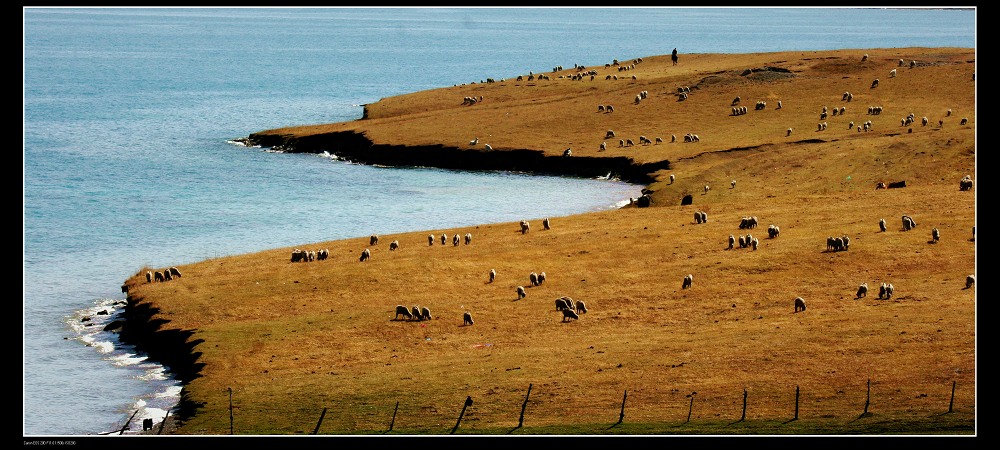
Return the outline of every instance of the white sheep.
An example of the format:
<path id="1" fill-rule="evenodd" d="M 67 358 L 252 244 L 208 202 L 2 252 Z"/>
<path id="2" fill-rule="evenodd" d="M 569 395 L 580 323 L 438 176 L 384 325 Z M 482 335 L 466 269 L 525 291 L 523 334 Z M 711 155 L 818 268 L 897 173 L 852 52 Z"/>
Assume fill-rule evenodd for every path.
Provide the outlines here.
<path id="1" fill-rule="evenodd" d="M 860 299 L 860 298 L 864 296 L 865 298 L 867 295 L 868 289 L 868 285 L 866 282 L 862 282 L 864 283 L 860 284 L 856 293 L 856 298 Z"/>
<path id="2" fill-rule="evenodd" d="M 675 176 L 676 175 L 672 174 L 669 176 L 669 180 L 672 185 L 675 180 Z"/>
<path id="3" fill-rule="evenodd" d="M 526 292 L 524 287 L 519 285 L 516 289 L 517 295 L 518 295 L 518 299 L 522 299 L 526 297 Z"/>
<path id="4" fill-rule="evenodd" d="M 682 289 L 686 289 L 691 287 L 693 282 L 693 274 L 689 274 L 684 277 L 682 284 Z"/>
<path id="5" fill-rule="evenodd" d="M 529 275 L 529 282 L 531 286 L 537 286 L 539 285 L 538 276 L 535 272 L 531 272 Z"/>
<path id="6" fill-rule="evenodd" d="M 453 244 L 454 246 L 458 246 L 461 242 L 461 238 L 459 234 L 455 234 L 453 237 Z"/>
<path id="7" fill-rule="evenodd" d="M 370 250 L 366 248 L 362 252 L 360 257 L 360 261 L 363 262 L 367 261 L 370 257 Z"/>
<path id="8" fill-rule="evenodd" d="M 475 138 L 469 142 L 469 145 L 473 146 L 477 145 L 479 141 L 478 137 Z"/>
<path id="9" fill-rule="evenodd" d="M 543 229 L 545 230 L 549 230 L 551 229 L 550 224 L 550 220 L 549 218 L 545 218 L 543 221 Z"/>
<path id="10" fill-rule="evenodd" d="M 472 235 L 471 233 L 467 233 L 464 237 L 464 241 L 465 245 L 470 245 L 472 240 Z"/>
<path id="11" fill-rule="evenodd" d="M 520 223 L 520 229 L 522 234 L 527 234 L 530 230 L 530 224 L 527 220 L 522 220 Z"/>
<path id="12" fill-rule="evenodd" d="M 963 191 L 971 190 L 972 189 L 974 184 L 972 179 L 970 175 L 965 175 L 960 182 L 960 190 Z"/>
<path id="13" fill-rule="evenodd" d="M 395 240 L 391 242 L 389 248 L 390 251 L 394 251 L 399 248 L 399 241 L 397 240 Z"/>
<path id="14" fill-rule="evenodd" d="M 495 281 L 496 277 L 496 273 L 495 269 L 491 269 L 489 273 L 489 283 L 493 283 Z"/>
<path id="15" fill-rule="evenodd" d="M 607 146 L 606 142 L 602 142 L 599 147 L 600 152 L 601 151 L 605 151 L 607 147 Z"/>
<path id="16" fill-rule="evenodd" d="M 546 273 L 543 271 L 538 274 L 538 280 L 537 278 L 538 285 L 540 285 L 544 283 L 546 279 Z"/>
<path id="17" fill-rule="evenodd" d="M 889 73 L 889 77 L 891 78 L 895 77 L 897 73 L 896 69 L 892 69 Z"/>
<path id="18" fill-rule="evenodd" d="M 752 238 L 751 242 L 751 246 L 753 250 L 757 250 L 759 243 L 758 239 L 756 238 Z"/>
<path id="19" fill-rule="evenodd" d="M 887 229 L 886 223 L 884 219 L 885 218 L 881 219 L 880 218 L 879 224 L 880 230 L 884 233 Z"/>
<path id="20" fill-rule="evenodd" d="M 428 236 L 428 240 L 429 246 L 433 246 L 435 238 L 436 237 L 432 234 Z"/>
<path id="21" fill-rule="evenodd" d="M 395 310 L 396 314 L 394 320 L 398 320 L 401 315 L 411 320 L 413 317 L 411 313 L 407 307 L 402 305 L 397 305 Z"/>
<path id="22" fill-rule="evenodd" d="M 443 233 L 441 236 L 441 245 L 446 245 L 448 240 L 448 235 Z"/>
<path id="23" fill-rule="evenodd" d="M 710 189 L 709 185 L 706 184 L 704 187 L 704 193 L 708 193 Z"/>
<path id="24" fill-rule="evenodd" d="M 484 147 L 486 151 L 492 151 L 493 149 L 493 147 L 489 144 L 485 144 Z"/>
<path id="25" fill-rule="evenodd" d="M 736 186 L 736 181 L 735 179 L 731 181 L 731 189 L 734 189 Z"/>
<path id="26" fill-rule="evenodd" d="M 736 241 L 736 238 L 731 234 L 728 239 L 728 249 L 733 249 Z"/>
<path id="27" fill-rule="evenodd" d="M 790 126 L 786 131 L 786 136 L 790 136 L 792 133 L 793 130 Z"/>
<path id="28" fill-rule="evenodd" d="M 933 228 L 932 231 L 932 241 L 936 243 L 937 242 L 939 241 L 940 237 L 940 232 L 938 228 Z"/>
<path id="29" fill-rule="evenodd" d="M 422 314 L 418 306 L 416 306 L 416 305 L 412 307 L 412 312 L 411 310 L 412 315 L 415 320 L 421 321 L 424 319 Z"/>
<path id="30" fill-rule="evenodd" d="M 168 270 L 170 274 L 174 277 L 181 277 L 181 274 L 179 270 L 175 267 L 170 267 Z"/>

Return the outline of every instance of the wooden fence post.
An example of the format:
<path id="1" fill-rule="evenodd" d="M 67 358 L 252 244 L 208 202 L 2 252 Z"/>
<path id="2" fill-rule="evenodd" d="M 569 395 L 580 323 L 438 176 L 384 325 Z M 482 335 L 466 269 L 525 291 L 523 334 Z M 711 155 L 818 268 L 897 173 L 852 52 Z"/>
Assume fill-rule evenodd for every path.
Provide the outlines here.
<path id="1" fill-rule="evenodd" d="M 800 396 L 799 391 L 799 386 L 796 386 L 795 405 L 795 412 L 793 420 L 797 420 L 798 419 L 799 411 L 799 400 Z"/>
<path id="2" fill-rule="evenodd" d="M 522 427 L 523 425 L 524 413 L 529 400 L 530 394 L 532 388 L 532 384 L 529 384 L 529 388 L 522 406 L 519 419 L 519 423 L 517 427 L 518 428 Z"/>
<path id="3" fill-rule="evenodd" d="M 616 425 L 621 424 L 625 415 L 624 413 L 626 400 L 627 400 L 627 390 L 625 390 L 621 407 L 619 419 Z"/>
<path id="4" fill-rule="evenodd" d="M 327 408 L 324 408 L 314 430 L 312 434 L 315 435 L 317 434 L 324 417 L 327 410 Z"/>
<path id="5" fill-rule="evenodd" d="M 397 413 L 398 409 L 399 402 L 397 400 L 395 407 L 391 422 L 390 423 L 389 430 L 387 430 L 391 432 L 393 430 L 395 418 Z"/>
<path id="6" fill-rule="evenodd" d="M 229 404 L 230 426 L 230 435 L 234 435 L 233 424 L 233 417 L 232 394 L 232 388 L 228 386 L 229 400 Z"/>
<path id="7" fill-rule="evenodd" d="M 159 428 L 157 433 L 158 435 L 162 433 L 165 424 L 169 416 L 170 412 L 170 410 L 168 409 L 164 418 Z"/>
<path id="8" fill-rule="evenodd" d="M 691 416 L 692 415 L 694 396 L 696 395 L 696 391 L 691 393 L 686 396 L 690 398 L 689 411 L 687 418 L 686 423 L 690 422 Z"/>
<path id="9" fill-rule="evenodd" d="M 743 397 L 743 406 L 741 418 L 740 417 L 739 422 L 741 422 L 745 420 L 747 404 L 747 396 L 748 394 L 746 388 L 744 388 Z"/>
<path id="10" fill-rule="evenodd" d="M 127 430 L 131 421 L 136 415 L 139 411 L 140 410 L 136 410 L 127 422 L 124 424 L 119 433 L 119 436 L 123 434 L 125 430 Z"/>
<path id="11" fill-rule="evenodd" d="M 467 398 L 464 403 L 462 409 L 455 426 L 452 430 L 450 434 L 454 434 L 457 429 L 458 428 L 463 417 L 467 407 L 472 405 L 473 403 L 471 396 L 467 396 Z"/>
<path id="12" fill-rule="evenodd" d="M 948 413 L 954 412 L 953 411 L 953 407 L 955 391 L 956 382 L 954 380 L 953 383 L 950 402 L 949 401 L 949 406 Z"/>

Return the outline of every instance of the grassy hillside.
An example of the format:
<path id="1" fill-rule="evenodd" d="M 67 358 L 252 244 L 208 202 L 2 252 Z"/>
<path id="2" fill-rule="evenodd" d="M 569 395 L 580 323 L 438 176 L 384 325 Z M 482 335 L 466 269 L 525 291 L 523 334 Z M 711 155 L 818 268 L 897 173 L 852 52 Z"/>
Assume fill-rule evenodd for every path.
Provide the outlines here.
<path id="1" fill-rule="evenodd" d="M 516 81 L 517 74 L 498 75 L 494 83 L 479 82 L 388 98 L 368 106 L 365 120 L 266 131 L 286 137 L 352 130 L 379 144 L 504 150 L 531 149 L 558 156 L 569 147 L 575 156 L 628 156 L 638 163 L 670 161 L 649 187 L 653 206 L 552 218 L 549 231 L 533 216 L 528 234 L 512 222 L 381 236 L 376 246 L 366 236 L 296 246 L 308 250 L 329 249 L 329 260 L 290 263 L 291 247 L 179 266 L 184 277 L 164 283 L 145 283 L 145 267 L 128 280 L 131 303 L 154 308 L 164 330 L 187 332 L 200 375 L 185 387 L 185 401 L 198 406 L 173 432 L 179 434 L 259 434 L 311 434 L 320 420 L 319 434 L 382 434 L 444 434 L 452 432 L 467 396 L 473 398 L 455 434 L 974 434 L 976 410 L 976 288 L 966 289 L 966 276 L 976 272 L 976 190 L 959 191 L 959 179 L 976 175 L 974 49 L 910 48 L 745 54 L 689 54 L 673 67 L 667 55 L 621 61 L 635 68 L 597 67 L 594 79 L 571 80 L 577 70 L 547 73 L 549 80 Z M 553 304 L 562 295 L 585 301 L 589 312 L 566 322 Z M 433 320 L 394 320 L 395 305 L 428 307 Z M 473 234 L 471 245 L 428 245 L 427 234 Z M 757 237 L 758 249 L 727 249 L 729 235 Z M 848 251 L 828 251 L 828 236 L 850 236 Z M 742 217 L 757 216 L 760 226 L 750 230 L 738 228 Z M 894 284 L 892 299 L 878 299 L 879 284 Z M 732 115 L 732 100 L 739 95 L 748 113 Z M 529 286 L 529 273 L 546 272 L 541 286 Z M 904 232 L 902 215 L 912 216 L 919 226 Z M 794 298 L 805 298 L 807 311 L 793 312 Z M 878 183 L 906 182 L 903 188 L 874 189 Z M 871 288 L 868 297 L 854 298 L 862 282 Z M 823 107 L 846 111 L 820 119 Z M 632 139 L 638 145 L 619 149 L 617 139 Z M 639 146 L 639 135 L 665 142 Z M 769 224 L 780 226 L 780 236 L 768 238 Z M 694 275 L 691 289 L 680 287 L 686 274 Z M 917 122 L 903 127 L 900 121 L 912 112 Z M 462 104 L 465 96 L 484 97 L 474 105 Z M 700 142 L 683 143 L 686 133 L 698 134 Z M 707 223 L 696 223 L 695 211 L 707 213 Z M 688 99 L 679 100 L 678 87 L 689 87 Z M 882 106 L 882 114 L 868 115 L 868 106 Z M 516 286 L 524 286 L 528 296 L 518 300 Z M 614 105 L 613 113 L 599 112 L 598 105 Z M 940 229 L 940 242 L 931 241 L 931 229 Z M 462 325 L 467 310 L 476 324 Z M 371 260 L 357 260 L 366 247 Z M 871 119 L 871 131 L 856 130 Z"/>

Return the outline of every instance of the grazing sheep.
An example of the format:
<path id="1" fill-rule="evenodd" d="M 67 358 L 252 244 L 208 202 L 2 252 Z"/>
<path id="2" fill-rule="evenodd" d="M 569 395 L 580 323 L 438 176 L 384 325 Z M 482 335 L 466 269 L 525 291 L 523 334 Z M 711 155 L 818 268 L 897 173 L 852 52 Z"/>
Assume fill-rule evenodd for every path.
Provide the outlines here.
<path id="1" fill-rule="evenodd" d="M 599 147 L 600 152 L 601 151 L 605 151 L 607 147 L 607 146 L 606 142 L 602 142 Z"/>
<path id="2" fill-rule="evenodd" d="M 704 193 L 706 194 L 708 193 L 710 189 L 709 185 L 705 185 L 704 188 Z"/>
<path id="3" fill-rule="evenodd" d="M 432 234 L 428 236 L 428 240 L 429 246 L 433 246 L 435 240 L 435 236 Z"/>
<path id="4" fill-rule="evenodd" d="M 747 245 L 746 240 L 744 236 L 740 235 L 738 239 L 740 248 L 746 248 Z"/>
<path id="5" fill-rule="evenodd" d="M 868 286 L 866 282 L 865 282 L 860 285 L 859 286 L 856 294 L 856 298 L 859 299 L 864 296 L 865 297 L 867 296 L 868 288 Z"/>
<path id="6" fill-rule="evenodd" d="M 672 134 L 671 137 L 671 141 L 672 143 L 676 142 L 676 136 Z"/>
<path id="7" fill-rule="evenodd" d="M 446 245 L 448 240 L 448 238 L 447 234 L 442 234 L 441 237 L 441 245 Z"/>
<path id="8" fill-rule="evenodd" d="M 870 88 L 873 89 L 877 87 L 879 83 L 879 81 L 880 80 L 877 79 L 873 80 Z"/>
<path id="9" fill-rule="evenodd" d="M 378 244 L 379 237 L 378 236 L 373 234 L 373 235 L 370 236 L 370 246 L 373 246 Z"/>
<path id="10" fill-rule="evenodd" d="M 577 300 L 575 304 L 575 308 L 576 312 L 580 314 L 584 314 L 588 311 L 585 304 L 582 300 Z"/>
<path id="11" fill-rule="evenodd" d="M 545 218 L 543 221 L 543 229 L 545 230 L 549 230 L 551 229 L 550 224 L 550 220 L 549 218 Z"/>
<path id="12" fill-rule="evenodd" d="M 291 254 L 291 262 L 295 262 L 304 261 L 307 257 L 307 255 L 305 251 L 298 249 L 294 249 Z"/>
<path id="13" fill-rule="evenodd" d="M 778 237 L 780 233 L 780 229 L 778 226 L 771 224 L 768 228 L 768 232 L 769 238 L 774 238 Z"/>
<path id="14" fill-rule="evenodd" d="M 694 214 L 694 218 L 696 222 L 696 223 L 700 224 L 703 222 L 702 219 L 702 213 L 699 211 L 695 211 Z"/>
<path id="15" fill-rule="evenodd" d="M 546 279 L 546 273 L 543 271 L 538 274 L 537 281 L 538 285 L 540 285 L 544 283 Z"/>
<path id="16" fill-rule="evenodd" d="M 703 211 L 701 211 L 700 214 L 700 223 L 707 223 L 707 213 Z"/>
<path id="17" fill-rule="evenodd" d="M 786 131 L 786 136 L 790 136 L 792 133 L 793 130 L 790 126 Z"/>
<path id="18" fill-rule="evenodd" d="M 416 305 L 412 307 L 412 315 L 414 319 L 420 321 L 424 319 L 418 306 L 417 307 Z"/>
<path id="19" fill-rule="evenodd" d="M 939 241 L 940 237 L 940 233 L 938 228 L 933 228 L 932 231 L 932 241 L 936 243 L 937 242 Z"/>
<path id="20" fill-rule="evenodd" d="M 149 283 L 153 281 L 153 276 L 151 271 L 147 271 L 146 273 L 146 277 L 147 283 Z"/>
<path id="21" fill-rule="evenodd" d="M 906 231 L 911 230 L 911 229 L 916 227 L 916 223 L 911 217 L 907 215 L 903 215 L 902 218 L 902 223 L 904 231 Z"/>
<path id="22" fill-rule="evenodd" d="M 368 260 L 370 257 L 370 252 L 368 248 L 364 249 L 360 256 L 360 262 L 364 262 Z"/>
<path id="23" fill-rule="evenodd" d="M 634 141 L 631 139 L 626 139 L 625 146 L 625 147 L 629 147 L 634 146 Z"/>
<path id="24" fill-rule="evenodd" d="M 922 126 L 926 126 L 928 123 L 929 119 L 925 116 L 924 118 L 923 116 L 921 120 Z"/>
<path id="25" fill-rule="evenodd" d="M 154 281 L 159 282 L 161 282 L 165 281 L 164 275 L 161 271 L 158 271 L 154 272 Z"/>
<path id="26" fill-rule="evenodd" d="M 655 137 L 654 142 L 655 140 L 655 144 L 659 144 L 663 143 L 663 139 L 660 137 Z"/>
<path id="27" fill-rule="evenodd" d="M 806 310 L 806 305 L 803 298 L 801 297 L 796 297 L 794 301 L 794 311 L 795 313 Z"/>
<path id="28" fill-rule="evenodd" d="M 518 295 L 518 299 L 522 299 L 526 297 L 526 293 L 524 287 L 519 285 L 516 289 L 517 295 Z"/>
<path id="29" fill-rule="evenodd" d="M 329 250 L 327 249 L 322 249 L 317 252 L 317 259 L 320 260 L 325 260 L 329 258 Z"/>
<path id="30" fill-rule="evenodd" d="M 489 273 L 489 283 L 493 283 L 494 282 L 496 277 L 496 273 L 495 269 L 491 269 Z"/>
<path id="31" fill-rule="evenodd" d="M 430 312 L 428 308 L 424 306 L 421 310 L 421 316 L 422 316 L 424 320 L 432 320 L 432 317 Z"/>
<path id="32" fill-rule="evenodd" d="M 879 297 L 877 298 L 881 299 L 886 298 L 887 286 L 888 285 L 884 282 L 880 284 L 879 293 Z"/>
<path id="33" fill-rule="evenodd" d="M 867 61 L 869 56 L 867 55 L 869 54 L 864 54 L 862 58 L 862 61 Z"/>
<path id="34" fill-rule="evenodd" d="M 729 235 L 728 242 L 728 249 L 733 249 L 736 241 L 735 237 L 733 235 Z"/>
<path id="35" fill-rule="evenodd" d="M 181 277 L 181 274 L 179 270 L 175 267 L 170 267 L 168 270 L 171 275 L 175 277 Z"/>
<path id="36" fill-rule="evenodd" d="M 472 316 L 470 312 L 466 311 L 463 315 L 463 326 L 469 325 L 473 325 L 474 323 Z"/>
<path id="37" fill-rule="evenodd" d="M 964 125 L 963 126 L 968 124 L 968 118 L 964 118 L 960 120 L 960 125 Z"/>
<path id="38" fill-rule="evenodd" d="M 606 134 L 605 139 L 609 139 L 615 137 L 615 132 L 612 130 L 607 130 Z"/>
<path id="39" fill-rule="evenodd" d="M 881 219 L 880 218 L 879 224 L 880 230 L 884 233 L 887 229 L 886 223 L 884 219 L 885 218 Z"/>
<path id="40" fill-rule="evenodd" d="M 172 275 L 169 270 L 164 270 L 163 273 L 165 280 L 169 281 L 173 279 Z"/>
<path id="41" fill-rule="evenodd" d="M 406 317 L 408 319 L 412 319 L 413 317 L 409 310 L 406 306 L 401 305 L 397 305 L 395 310 L 396 314 L 394 320 L 398 320 L 401 315 Z"/>
<path id="42" fill-rule="evenodd" d="M 522 234 L 527 234 L 530 230 L 530 224 L 528 221 L 522 220 L 520 223 L 520 229 Z"/>
<path id="43" fill-rule="evenodd" d="M 563 310 L 570 309 L 570 303 L 573 300 L 568 297 L 560 297 L 555 300 L 555 307 L 558 312 Z"/>
<path id="44" fill-rule="evenodd" d="M 624 139 L 620 139 L 619 142 L 619 146 L 620 148 L 625 147 L 625 141 Z"/>
<path id="45" fill-rule="evenodd" d="M 898 64 L 899 67 L 902 67 L 904 65 L 904 61 L 903 59 L 899 59 Z"/>
<path id="46" fill-rule="evenodd" d="M 531 286 L 537 286 L 539 285 L 538 276 L 535 272 L 531 272 L 529 275 L 529 281 Z"/>
<path id="47" fill-rule="evenodd" d="M 464 241 L 465 245 L 470 245 L 472 240 L 472 235 L 471 233 L 467 233 L 464 237 Z"/>
<path id="48" fill-rule="evenodd" d="M 968 275 L 966 279 L 966 286 L 965 284 L 966 290 L 970 288 L 974 285 L 975 281 L 975 275 Z"/>
<path id="49" fill-rule="evenodd" d="M 454 246 L 458 246 L 461 242 L 461 238 L 458 233 L 453 236 L 453 244 Z"/>
<path id="50" fill-rule="evenodd" d="M 572 310 L 567 308 L 562 310 L 563 316 L 563 322 L 567 321 L 569 319 L 574 319 L 578 320 L 580 315 L 576 315 L 578 314 Z"/>
<path id="51" fill-rule="evenodd" d="M 693 278 L 693 274 L 689 274 L 684 277 L 682 284 L 682 289 L 686 289 L 691 287 L 692 286 Z"/>
<path id="52" fill-rule="evenodd" d="M 488 151 L 492 151 L 493 149 L 493 147 L 489 144 L 485 144 L 484 147 L 485 150 Z"/>
<path id="53" fill-rule="evenodd" d="M 889 73 L 889 77 L 891 78 L 895 77 L 897 73 L 896 69 L 892 69 Z"/>
<path id="54" fill-rule="evenodd" d="M 732 101 L 731 106 L 735 106 L 740 104 L 741 100 L 741 97 L 738 96 Z"/>
<path id="55" fill-rule="evenodd" d="M 399 248 L 399 244 L 398 240 L 395 240 L 391 242 L 389 248 L 390 251 L 394 251 L 398 249 Z"/>
<path id="56" fill-rule="evenodd" d="M 781 109 L 782 107 L 782 103 L 779 99 L 778 103 L 777 101 L 777 105 L 776 109 Z"/>
<path id="57" fill-rule="evenodd" d="M 946 112 L 946 117 L 950 117 L 952 114 L 952 110 L 950 109 L 949 108 Z"/>
<path id="58" fill-rule="evenodd" d="M 965 175 L 960 182 L 960 190 L 963 191 L 971 190 L 972 189 L 974 184 L 972 179 L 970 175 Z"/>
<path id="59" fill-rule="evenodd" d="M 675 180 L 675 175 L 671 174 L 669 177 L 669 180 L 672 185 Z"/>
<path id="60" fill-rule="evenodd" d="M 759 243 L 758 239 L 756 238 L 752 238 L 751 242 L 751 246 L 753 250 L 757 250 Z"/>

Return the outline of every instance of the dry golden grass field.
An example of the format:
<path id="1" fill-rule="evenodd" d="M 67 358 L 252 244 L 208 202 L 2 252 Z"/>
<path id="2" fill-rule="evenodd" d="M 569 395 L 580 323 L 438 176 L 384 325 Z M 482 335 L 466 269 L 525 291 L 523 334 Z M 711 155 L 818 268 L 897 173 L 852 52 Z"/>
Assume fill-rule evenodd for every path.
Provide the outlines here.
<path id="1" fill-rule="evenodd" d="M 526 217 L 531 231 L 522 234 L 518 222 L 384 235 L 372 246 L 367 236 L 295 246 L 307 250 L 330 249 L 326 261 L 290 262 L 291 247 L 179 265 L 183 278 L 147 284 L 143 267 L 127 280 L 131 310 L 148 310 L 161 335 L 183 336 L 191 372 L 174 435 L 269 435 L 626 434 L 705 435 L 976 434 L 976 287 L 966 288 L 966 276 L 976 273 L 976 189 L 959 190 L 964 175 L 976 177 L 975 48 L 907 48 L 743 54 L 686 54 L 675 67 L 668 56 L 624 55 L 629 71 L 597 65 L 595 79 L 572 80 L 573 69 L 545 74 L 550 79 L 516 81 L 518 74 L 496 74 L 494 83 L 477 82 L 383 99 L 366 107 L 368 118 L 345 123 L 299 126 L 260 133 L 292 138 L 342 131 L 361 133 L 373 143 L 398 147 L 437 146 L 480 152 L 487 143 L 497 152 L 526 149 L 557 157 L 568 147 L 575 157 L 630 157 L 636 164 L 669 161 L 648 186 L 651 206 L 551 218 L 551 229 L 543 229 L 541 217 Z M 563 295 L 586 302 L 587 312 L 565 322 L 554 301 Z M 395 320 L 396 305 L 428 307 L 432 320 Z M 470 245 L 428 245 L 427 235 L 473 235 Z M 728 249 L 728 237 L 750 234 L 760 246 Z M 851 238 L 847 251 L 828 250 L 829 236 Z M 739 95 L 748 113 L 732 115 L 732 100 Z M 882 282 L 895 286 L 891 299 L 878 299 Z M 757 216 L 757 228 L 739 229 L 742 217 Z M 531 287 L 529 273 L 546 272 L 546 282 Z M 901 216 L 910 215 L 918 226 L 904 232 Z M 903 188 L 875 189 L 879 183 L 906 182 Z M 855 298 L 861 282 L 871 287 L 867 297 Z M 803 297 L 807 310 L 795 312 L 794 298 Z M 824 107 L 845 112 L 819 119 Z M 639 135 L 665 142 L 641 146 Z M 617 139 L 633 139 L 635 146 L 620 149 Z M 484 97 L 474 105 L 461 104 L 465 96 Z M 686 101 L 678 99 L 679 86 L 691 89 Z M 699 142 L 682 142 L 688 132 L 699 135 Z M 911 112 L 917 120 L 906 127 L 900 123 Z M 771 224 L 781 228 L 778 237 L 767 236 Z M 463 325 L 464 312 L 472 313 L 474 325 Z M 691 288 L 681 288 L 687 274 L 694 275 Z M 707 213 L 704 224 L 694 220 L 697 210 Z M 598 105 L 613 105 L 614 112 L 598 112 Z M 366 247 L 371 259 L 358 261 Z M 870 131 L 856 129 L 871 120 Z"/>

